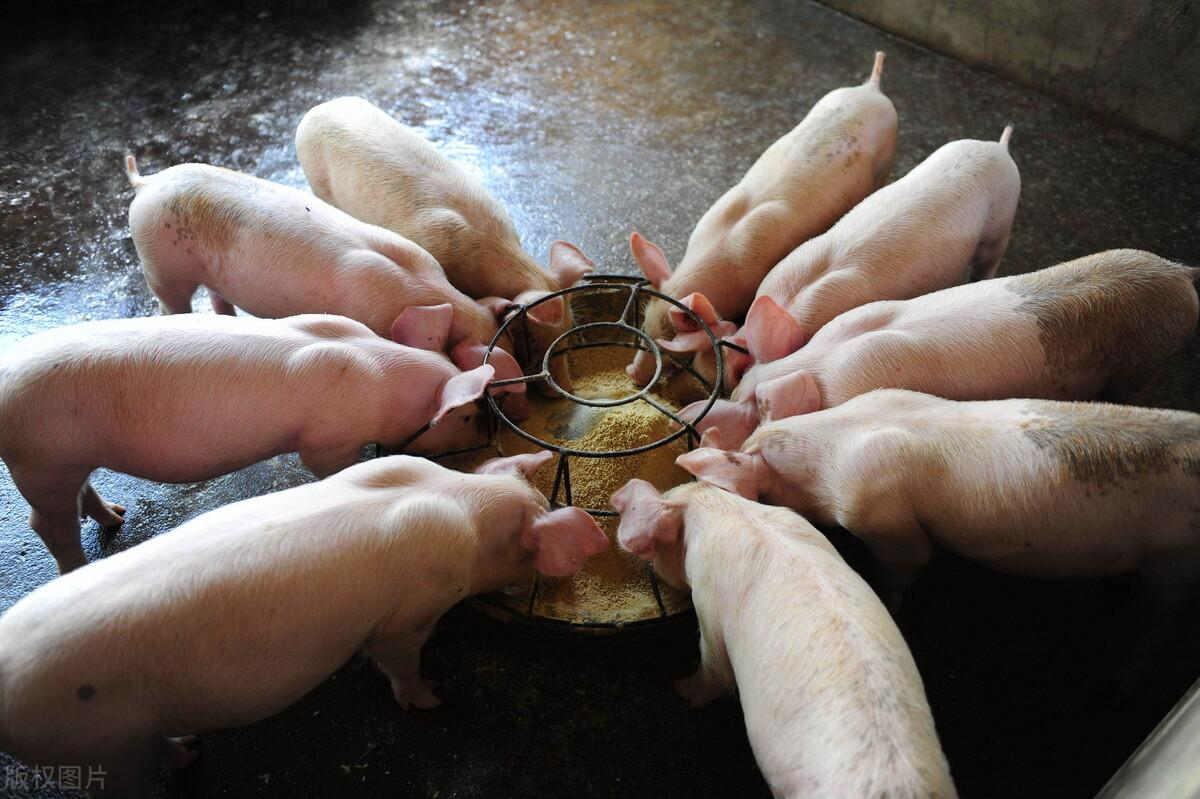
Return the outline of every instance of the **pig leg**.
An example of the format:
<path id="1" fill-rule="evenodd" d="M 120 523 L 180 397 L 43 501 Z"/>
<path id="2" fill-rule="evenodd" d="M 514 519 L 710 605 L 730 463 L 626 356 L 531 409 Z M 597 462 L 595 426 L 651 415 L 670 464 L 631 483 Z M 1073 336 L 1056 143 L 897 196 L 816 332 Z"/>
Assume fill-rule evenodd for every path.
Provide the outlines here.
<path id="1" fill-rule="evenodd" d="M 157 759 L 162 763 L 172 769 L 181 769 L 191 764 L 200 755 L 199 750 L 195 748 L 196 736 L 190 734 L 189 736 L 160 738 L 156 740 Z"/>
<path id="2" fill-rule="evenodd" d="M 191 299 L 200 284 L 193 281 L 165 280 L 147 270 L 145 273 L 148 285 L 159 301 L 161 314 L 165 315 L 192 312 Z"/>
<path id="3" fill-rule="evenodd" d="M 892 521 L 875 517 L 868 523 L 857 523 L 853 520 L 843 526 L 865 543 L 881 568 L 876 585 L 880 595 L 893 615 L 899 610 L 905 593 L 920 572 L 928 563 L 932 556 L 932 547 L 929 536 L 915 520 Z"/>
<path id="4" fill-rule="evenodd" d="M 85 484 L 81 494 L 81 507 L 84 514 L 93 519 L 103 528 L 111 529 L 121 526 L 124 521 L 125 507 L 116 504 L 106 502 L 96 491 L 89 480 Z"/>
<path id="5" fill-rule="evenodd" d="M 429 709 L 440 705 L 441 700 L 431 692 L 435 684 L 420 675 L 420 651 L 433 630 L 435 622 L 431 622 L 421 628 L 393 639 L 367 645 L 367 653 L 377 661 L 382 669 L 389 677 L 394 697 L 403 710 L 412 707 L 420 709 Z"/>
<path id="6" fill-rule="evenodd" d="M 685 678 L 675 681 L 674 687 L 679 696 L 685 700 L 692 709 L 699 708 L 730 692 L 734 686 L 728 684 L 711 665 L 715 656 L 702 633 L 700 643 L 701 661 L 695 673 Z"/>
<path id="7" fill-rule="evenodd" d="M 361 455 L 362 445 L 358 443 L 334 445 L 306 445 L 302 443 L 299 449 L 300 457 L 305 466 L 319 479 L 323 479 L 344 469 L 356 463 Z"/>
<path id="8" fill-rule="evenodd" d="M 236 316 L 236 311 L 235 306 L 212 288 L 208 287 L 207 289 L 211 304 L 215 313 L 221 315 L 225 315 Z"/>
<path id="9" fill-rule="evenodd" d="M 990 279 L 994 276 L 1007 246 L 1009 237 L 1006 230 L 1004 235 L 998 238 L 980 241 L 972 257 L 969 267 L 968 274 L 971 281 Z"/>
<path id="10" fill-rule="evenodd" d="M 81 492 L 88 475 L 46 477 L 40 474 L 30 474 L 19 468 L 10 468 L 11 475 L 19 490 L 31 506 L 29 521 L 31 527 L 42 539 L 50 553 L 56 560 L 60 573 L 66 573 L 87 563 L 80 540 Z"/>

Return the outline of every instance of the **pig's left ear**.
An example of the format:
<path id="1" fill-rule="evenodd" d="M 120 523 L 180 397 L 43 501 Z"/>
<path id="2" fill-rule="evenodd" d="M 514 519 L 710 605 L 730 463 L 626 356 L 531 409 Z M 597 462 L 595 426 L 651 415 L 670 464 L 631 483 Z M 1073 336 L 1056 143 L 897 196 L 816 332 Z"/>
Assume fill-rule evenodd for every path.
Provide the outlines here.
<path id="1" fill-rule="evenodd" d="M 494 368 L 489 365 L 483 365 L 469 371 L 463 372 L 447 380 L 443 385 L 438 397 L 438 407 L 430 423 L 435 426 L 448 414 L 456 409 L 479 399 L 487 388 L 487 383 L 494 378 Z"/>
<path id="2" fill-rule="evenodd" d="M 731 452 L 708 448 L 700 448 L 677 456 L 676 464 L 704 482 L 752 500 L 758 498 L 758 479 L 752 458 L 741 452 Z"/>
<path id="3" fill-rule="evenodd" d="M 584 276 L 592 271 L 594 267 L 594 263 L 572 244 L 562 240 L 557 240 L 551 244 L 549 255 L 549 269 L 556 283 L 561 290 L 574 285 Z"/>
<path id="4" fill-rule="evenodd" d="M 541 574 L 554 577 L 564 577 L 575 573 L 587 558 L 608 549 L 610 545 L 609 539 L 590 514 L 578 507 L 567 507 L 551 512 L 539 512 L 523 533 L 522 544 L 524 548 L 534 553 L 534 567 Z"/>
<path id="5" fill-rule="evenodd" d="M 678 508 L 665 500 L 653 485 L 643 479 L 633 479 L 611 496 L 611 503 L 620 514 L 618 538 L 622 548 L 645 560 L 653 559 L 661 548 L 670 547 L 678 541 L 682 526 L 682 514 Z"/>
<path id="6" fill-rule="evenodd" d="M 763 363 L 777 360 L 793 353 L 806 343 L 808 337 L 798 321 L 773 299 L 765 294 L 755 299 L 748 312 L 743 330 L 751 356 L 758 362 Z"/>
<path id="7" fill-rule="evenodd" d="M 431 306 L 411 306 L 405 309 L 391 325 L 390 336 L 393 341 L 407 346 L 439 352 L 444 350 L 451 328 L 453 317 L 453 309 L 449 303 Z"/>
<path id="8" fill-rule="evenodd" d="M 755 395 L 760 420 L 764 423 L 793 416 L 814 412 L 821 409 L 822 400 L 819 388 L 811 374 L 805 370 L 800 370 L 762 383 L 755 387 Z"/>
<path id="9" fill-rule="evenodd" d="M 539 450 L 538 452 L 491 459 L 474 469 L 474 474 L 501 475 L 509 475 L 527 478 L 531 476 L 544 464 L 553 458 L 553 453 L 547 450 Z"/>

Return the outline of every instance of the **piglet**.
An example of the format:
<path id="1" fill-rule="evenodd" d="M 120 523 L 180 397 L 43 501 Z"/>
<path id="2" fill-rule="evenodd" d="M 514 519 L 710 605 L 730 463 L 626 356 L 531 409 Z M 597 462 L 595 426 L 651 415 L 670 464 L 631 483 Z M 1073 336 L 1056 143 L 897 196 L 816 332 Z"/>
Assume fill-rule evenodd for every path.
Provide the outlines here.
<path id="1" fill-rule="evenodd" d="M 865 542 L 883 567 L 883 591 L 894 606 L 937 545 L 1006 573 L 1039 577 L 1093 577 L 1130 571 L 1141 572 L 1164 604 L 1175 605 L 1194 593 L 1200 581 L 1200 507 L 1200 414 L 1114 405 L 1025 399 L 962 402 L 901 390 L 876 390 L 817 413 L 787 418 L 763 425 L 734 453 L 705 447 L 680 456 L 677 463 L 702 480 L 750 498 L 790 507 L 820 525 L 844 527 Z"/>
<path id="2" fill-rule="evenodd" d="M 1020 177 L 1007 147 L 1012 128 L 1007 127 L 998 142 L 963 140 L 946 144 L 901 179 L 868 196 L 825 233 L 800 245 L 768 273 L 756 295 L 769 297 L 795 317 L 799 325 L 787 327 L 791 339 L 777 343 L 777 351 L 796 351 L 819 329 L 841 313 L 873 301 L 907 299 L 972 280 L 992 277 L 1006 248 L 1019 196 Z M 728 385 L 735 385 L 739 372 L 750 366 L 729 350 L 725 361 L 733 368 L 726 376 Z M 699 344 L 701 353 L 712 350 L 709 344 L 679 336 L 677 351 Z"/>
<path id="3" fill-rule="evenodd" d="M 694 308 L 692 294 L 700 293 L 711 302 L 716 316 L 724 320 L 739 320 L 745 313 L 766 273 L 798 245 L 830 228 L 844 214 L 885 182 L 892 166 L 898 122 L 894 105 L 879 89 L 885 54 L 878 52 L 870 78 L 861 86 L 836 89 L 822 98 L 799 125 L 766 150 L 737 185 L 724 194 L 700 220 L 690 237 L 685 255 L 673 273 L 662 250 L 635 232 L 630 243 L 633 256 L 654 288 Z M 668 340 L 693 331 L 689 318 L 669 304 L 653 298 L 646 306 L 644 330 L 654 340 Z M 654 374 L 654 358 L 640 352 L 628 371 L 635 382 L 643 386 Z"/>
<path id="4" fill-rule="evenodd" d="M 139 175 L 134 157 L 127 156 L 127 170 L 136 195 L 130 207 L 130 230 L 148 283 L 165 314 L 189 313 L 197 286 L 207 286 L 215 312 L 233 315 L 237 306 L 256 316 L 278 318 L 307 313 L 334 313 L 361 322 L 381 337 L 403 332 L 405 343 L 422 347 L 439 335 L 439 306 L 452 309 L 447 344 L 469 346 L 477 366 L 497 329 L 495 314 L 453 287 L 435 259 L 418 245 L 390 231 L 360 221 L 305 192 L 226 169 L 202 164 L 181 164 L 148 177 Z M 502 378 L 521 376 L 520 368 L 507 352 L 490 360 Z M 404 323 L 393 332 L 393 322 L 407 311 Z M 499 346 L 511 352 L 512 344 L 506 338 Z"/>
<path id="5" fill-rule="evenodd" d="M 635 479 L 612 496 L 612 504 L 621 514 L 618 535 L 621 547 L 653 563 L 656 573 L 671 586 L 690 588 L 699 623 L 701 663 L 695 674 L 675 685 L 694 708 L 735 689 L 739 692 L 750 744 L 775 797 L 921 797 L 956 796 L 917 668 L 899 630 L 874 593 L 843 560 L 822 534 L 791 511 L 764 506 L 706 484 L 690 483 L 661 494 L 647 481 Z"/>
<path id="6" fill-rule="evenodd" d="M 821 328 L 803 348 L 787 354 L 799 323 L 768 296 L 757 299 L 746 322 L 747 341 L 755 363 L 727 401 L 719 401 L 699 423 L 699 429 L 719 428 L 724 445 L 737 449 L 758 424 L 835 406 L 877 388 L 903 388 L 960 400 L 1022 397 L 1052 399 L 1128 398 L 1146 383 L 1168 357 L 1182 347 L 1197 326 L 1198 302 L 1194 283 L 1200 271 L 1142 251 L 1113 249 L 1031 273 L 958 286 L 904 301 L 880 301 L 849 310 Z M 684 419 L 695 419 L 703 406 L 697 402 L 682 411 Z"/>
<path id="7" fill-rule="evenodd" d="M 361 463 L 326 480 L 239 502 L 211 511 L 149 541 L 46 584 L 21 600 L 0 618 L 0 748 L 34 765 L 102 764 L 106 790 L 123 795 L 142 791 L 142 770 L 158 762 L 183 767 L 197 756 L 181 737 L 254 722 L 281 711 L 315 687 L 361 649 L 378 662 L 400 707 L 430 708 L 440 703 L 419 670 L 420 650 L 442 614 L 464 598 L 530 579 L 534 573 L 566 577 L 609 543 L 590 515 L 576 507 L 547 512 L 545 499 L 521 477 L 551 457 L 546 452 L 488 462 L 474 475 L 461 474 L 420 458 L 396 456 Z"/>
<path id="8" fill-rule="evenodd" d="M 558 290 L 572 286 L 594 266 L 576 246 L 560 240 L 550 245 L 548 274 L 524 252 L 511 217 L 479 181 L 440 152 L 429 140 L 360 97 L 343 97 L 319 105 L 306 112 L 294 136 L 298 157 L 313 191 L 324 200 L 363 221 L 392 230 L 424 248 L 440 263 L 452 284 L 504 319 L 516 304 L 530 305 Z M 529 329 L 515 334 L 518 357 L 540 366 L 547 347 L 573 324 L 570 309 L 561 297 L 535 304 L 528 313 Z M 560 386 L 569 388 L 571 384 L 565 357 L 551 359 L 551 370 Z M 527 331 L 531 345 L 528 353 L 522 345 Z"/>
<path id="9" fill-rule="evenodd" d="M 337 316 L 309 315 L 280 320 L 189 314 L 176 316 L 89 322 L 28 336 L 0 356 L 0 452 L 18 489 L 32 506 L 30 522 L 64 572 L 84 564 L 79 519 L 82 511 L 107 528 L 122 524 L 124 509 L 103 500 L 89 483 L 89 475 L 100 466 L 157 481 L 180 483 L 213 478 L 279 454 L 295 451 L 319 478 L 355 463 L 366 443 L 402 444 L 427 424 L 435 425 L 412 442 L 411 451 L 431 453 L 481 444 L 487 439 L 475 403 L 495 374 L 490 364 L 463 372 L 443 355 L 386 341 L 358 322 Z"/>

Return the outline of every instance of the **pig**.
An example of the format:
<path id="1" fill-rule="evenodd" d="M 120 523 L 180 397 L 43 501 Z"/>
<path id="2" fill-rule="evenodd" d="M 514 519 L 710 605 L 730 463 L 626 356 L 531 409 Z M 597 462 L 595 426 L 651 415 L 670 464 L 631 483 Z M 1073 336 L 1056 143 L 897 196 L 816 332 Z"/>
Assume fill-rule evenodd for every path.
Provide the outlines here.
<path id="1" fill-rule="evenodd" d="M 422 458 L 395 455 L 358 464 L 322 481 L 234 503 L 199 516 L 160 536 L 41 586 L 0 617 L 0 748 L 32 764 L 101 764 L 107 774 L 104 789 L 121 795 L 141 793 L 143 769 L 158 762 L 181 767 L 196 758 L 190 736 L 221 728 L 249 724 L 283 710 L 319 684 L 361 649 L 379 663 L 401 708 L 432 708 L 440 702 L 420 673 L 420 651 L 439 617 L 463 598 L 543 575 L 567 576 L 610 543 L 587 512 L 570 507 L 548 512 L 546 500 L 521 477 L 551 457 L 544 452 L 490 461 L 475 474 L 457 473 Z"/>
<path id="2" fill-rule="evenodd" d="M 760 421 L 771 421 L 835 406 L 876 388 L 903 388 L 960 400 L 1027 398 L 1077 400 L 1102 396 L 1118 400 L 1131 398 L 1190 337 L 1197 324 L 1198 300 L 1194 284 L 1200 271 L 1146 252 L 1126 249 L 1101 252 L 1031 273 L 957 286 L 908 300 L 874 302 L 848 311 L 821 328 L 803 348 L 787 354 L 799 323 L 767 295 L 756 300 L 745 325 L 750 352 L 756 361 L 727 400 L 718 401 L 696 426 L 699 432 L 719 428 L 724 446 L 738 449 Z M 695 402 L 680 413 L 683 419 L 694 422 L 704 406 Z"/>
<path id="3" fill-rule="evenodd" d="M 866 544 L 882 566 L 881 588 L 893 608 L 930 557 L 935 545 L 1003 572 L 1032 577 L 1093 577 L 1139 571 L 1164 605 L 1175 605 L 1193 593 L 1200 575 L 1200 414 L 1105 404 L 1042 400 L 954 401 L 900 389 L 870 391 L 829 409 L 763 424 L 736 453 L 705 447 L 680 456 L 677 463 L 701 480 L 747 497 L 791 508 L 819 525 L 844 527 Z"/>
<path id="4" fill-rule="evenodd" d="M 469 344 L 477 366 L 498 328 L 494 313 L 452 287 L 436 260 L 419 246 L 388 230 L 362 222 L 305 192 L 219 167 L 201 164 L 181 164 L 148 177 L 140 176 L 134 156 L 127 156 L 126 169 L 136 194 L 129 211 L 130 229 L 147 281 L 164 314 L 190 313 L 192 296 L 199 285 L 206 286 L 216 313 L 234 315 L 236 305 L 254 316 L 276 318 L 308 313 L 331 313 L 357 320 L 382 337 L 392 336 L 395 320 L 406 311 L 405 342 L 417 346 L 434 334 L 429 328 L 430 314 L 438 318 L 441 305 L 452 308 L 448 345 Z M 493 365 L 503 378 L 520 377 L 521 371 L 511 356 L 512 342 L 504 338 Z"/>
<path id="5" fill-rule="evenodd" d="M 861 86 L 835 89 L 820 100 L 799 125 L 768 148 L 735 187 L 729 190 L 702 217 L 690 237 L 685 255 L 673 273 L 663 250 L 634 231 L 630 243 L 632 255 L 652 287 L 692 307 L 695 293 L 704 294 L 722 320 L 738 320 L 744 315 L 766 273 L 801 243 L 829 229 L 839 218 L 886 181 L 892 165 L 898 122 L 894 105 L 879 89 L 885 54 L 878 51 L 870 78 Z M 644 331 L 653 340 L 667 340 L 694 331 L 689 319 L 667 303 L 655 298 L 646 305 Z M 654 374 L 654 357 L 642 351 L 627 370 L 636 383 L 643 386 Z M 711 374 L 713 360 L 701 361 L 699 368 Z"/>
<path id="6" fill-rule="evenodd" d="M 710 485 L 691 482 L 661 494 L 649 483 L 636 478 L 612 496 L 612 505 L 621 513 L 617 539 L 625 550 L 653 563 L 656 573 L 670 585 L 690 590 L 700 628 L 700 665 L 693 675 L 676 683 L 677 690 L 694 708 L 736 688 L 740 696 L 750 745 L 775 797 L 883 797 L 920 799 L 956 796 L 918 670 L 899 630 L 870 587 L 843 561 L 827 539 L 803 518 L 790 511 L 762 505 Z"/>
<path id="7" fill-rule="evenodd" d="M 30 522 L 64 573 L 84 564 L 79 519 L 82 511 L 106 528 L 121 525 L 125 509 L 101 499 L 88 478 L 100 466 L 148 479 L 176 483 L 206 480 L 282 453 L 298 451 L 305 465 L 322 478 L 357 462 L 364 444 L 401 445 L 428 423 L 434 426 L 411 443 L 413 452 L 430 453 L 485 443 L 484 419 L 474 405 L 494 376 L 493 366 L 483 365 L 462 373 L 445 355 L 384 340 L 360 323 L 334 315 L 305 315 L 282 320 L 189 314 L 173 316 L 88 322 L 39 333 L 22 340 L 0 356 L 0 453 L 18 489 L 32 506 Z"/>
<path id="8" fill-rule="evenodd" d="M 454 286 L 493 310 L 498 319 L 505 319 L 517 305 L 528 305 L 577 283 L 594 265 L 574 244 L 556 240 L 549 249 L 549 274 L 541 269 L 522 247 L 511 217 L 478 180 L 440 152 L 428 139 L 360 97 L 343 97 L 316 106 L 306 113 L 296 130 L 295 145 L 301 165 L 315 194 L 359 219 L 392 230 L 424 248 L 436 258 Z M 569 306 L 561 296 L 532 307 L 515 336 L 518 357 L 539 367 L 549 345 L 574 324 Z M 558 385 L 568 389 L 572 386 L 565 357 L 552 358 L 550 369 Z M 528 332 L 530 352 L 520 346 Z"/>
<path id="9" fill-rule="evenodd" d="M 1012 127 L 1005 128 L 998 142 L 963 140 L 947 143 L 901 179 L 869 195 L 825 233 L 802 244 L 772 269 L 759 287 L 756 297 L 769 296 L 800 323 L 790 328 L 792 340 L 781 343 L 779 350 L 796 351 L 819 329 L 841 313 L 873 301 L 907 299 L 964 282 L 993 277 L 1008 243 L 1020 191 L 1019 172 L 1007 150 Z M 740 360 L 733 350 L 725 358 L 734 371 L 726 377 L 729 385 L 736 385 Z M 676 351 L 696 348 L 707 353 L 711 343 L 687 338 Z M 740 361 L 743 372 L 750 364 Z"/>

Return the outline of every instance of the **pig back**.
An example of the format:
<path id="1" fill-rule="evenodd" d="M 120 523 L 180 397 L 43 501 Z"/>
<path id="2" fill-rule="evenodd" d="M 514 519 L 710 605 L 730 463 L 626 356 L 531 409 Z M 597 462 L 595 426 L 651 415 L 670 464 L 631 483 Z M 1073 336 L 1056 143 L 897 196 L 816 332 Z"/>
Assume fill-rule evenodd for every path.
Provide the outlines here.
<path id="1" fill-rule="evenodd" d="M 689 508 L 686 522 L 688 574 L 699 614 L 717 621 L 737 680 L 752 748 L 774 792 L 779 796 L 838 795 L 952 796 L 954 791 L 917 669 L 897 627 L 872 590 L 850 569 L 825 539 L 797 514 L 727 495 L 704 503 L 704 513 L 722 519 L 721 529 L 703 537 L 692 537 L 695 510 Z M 707 579 L 694 579 L 694 562 L 701 559 L 714 565 Z"/>

